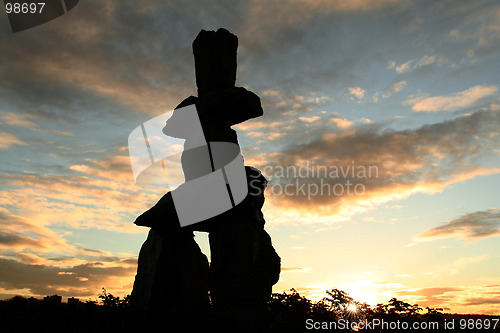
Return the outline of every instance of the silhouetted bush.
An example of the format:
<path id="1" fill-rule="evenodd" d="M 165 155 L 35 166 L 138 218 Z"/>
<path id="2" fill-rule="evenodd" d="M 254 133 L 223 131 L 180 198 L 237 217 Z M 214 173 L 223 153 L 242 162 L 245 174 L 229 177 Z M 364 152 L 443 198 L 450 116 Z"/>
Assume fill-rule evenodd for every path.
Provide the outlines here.
<path id="1" fill-rule="evenodd" d="M 104 289 L 98 297 L 101 302 L 89 301 L 83 302 L 73 299 L 71 304 L 54 302 L 60 297 L 55 295 L 42 300 L 17 296 L 7 300 L 0 301 L 0 312 L 1 332 L 51 331 L 56 332 L 139 332 L 156 331 L 159 327 L 171 332 L 186 331 L 193 331 L 185 328 L 195 327 L 198 332 L 200 327 L 207 328 L 200 331 L 210 331 L 214 324 L 214 318 L 202 319 L 192 318 L 188 321 L 180 321 L 164 312 L 154 313 L 133 308 L 130 304 L 130 295 L 121 298 L 113 296 Z M 378 304 L 372 308 L 368 304 L 357 302 L 344 291 L 337 289 L 326 291 L 326 296 L 319 301 L 314 302 L 299 294 L 294 288 L 290 292 L 274 293 L 269 303 L 269 310 L 265 324 L 268 332 L 289 332 L 306 331 L 306 320 L 324 323 L 344 321 L 357 322 L 371 321 L 375 319 L 382 319 L 388 322 L 433 322 L 443 324 L 444 318 L 443 309 L 426 307 L 426 312 L 416 304 L 412 304 L 393 298 L 387 304 Z M 381 328 L 371 328 L 371 332 L 383 332 Z"/>

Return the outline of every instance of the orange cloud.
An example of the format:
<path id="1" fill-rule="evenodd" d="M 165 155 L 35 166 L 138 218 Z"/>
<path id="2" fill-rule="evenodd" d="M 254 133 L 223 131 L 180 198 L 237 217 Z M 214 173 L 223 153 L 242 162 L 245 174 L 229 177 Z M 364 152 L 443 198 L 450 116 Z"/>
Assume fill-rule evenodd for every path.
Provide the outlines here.
<path id="1" fill-rule="evenodd" d="M 348 89 L 349 93 L 359 99 L 363 99 L 363 98 L 365 94 L 365 90 L 360 87 L 351 87 L 349 88 Z"/>
<path id="2" fill-rule="evenodd" d="M 284 273 L 294 273 L 298 272 L 303 273 L 308 272 L 312 269 L 311 268 L 297 267 L 282 267 L 281 270 Z"/>
<path id="3" fill-rule="evenodd" d="M 304 122 L 311 123 L 317 121 L 321 119 L 321 117 L 317 116 L 313 116 L 311 117 L 299 117 L 298 119 Z"/>
<path id="4" fill-rule="evenodd" d="M 36 124 L 30 120 L 28 116 L 24 116 L 24 117 L 14 113 L 8 112 L 3 114 L 0 118 L 7 124 L 13 126 L 18 126 L 22 127 L 35 128 Z"/>
<path id="5" fill-rule="evenodd" d="M 328 122 L 328 123 L 332 123 L 339 127 L 340 128 L 346 128 L 350 127 L 353 123 L 353 122 L 346 119 L 338 118 L 331 118 Z"/>
<path id="6" fill-rule="evenodd" d="M 0 132 L 0 149 L 4 149 L 9 148 L 14 145 L 25 145 L 26 143 L 22 140 L 16 136 L 9 133 L 4 132 Z"/>
<path id="7" fill-rule="evenodd" d="M 315 139 L 306 144 L 294 146 L 277 153 L 252 156 L 253 165 L 259 168 L 270 181 L 266 193 L 269 204 L 280 211 L 277 215 L 292 215 L 293 211 L 308 215 L 313 214 L 315 221 L 319 221 L 318 216 L 324 216 L 326 220 L 344 220 L 356 213 L 365 212 L 383 203 L 406 198 L 417 193 L 435 194 L 442 191 L 452 184 L 468 180 L 478 176 L 500 173 L 500 168 L 484 168 L 480 166 L 481 158 L 489 153 L 490 149 L 497 146 L 497 140 L 492 133 L 496 133 L 500 117 L 500 113 L 491 111 L 479 111 L 470 115 L 457 118 L 451 121 L 424 126 L 415 130 L 391 131 L 378 132 L 372 127 L 349 128 L 339 132 L 318 135 Z"/>
<path id="8" fill-rule="evenodd" d="M 464 91 L 442 96 L 428 97 L 418 101 L 413 106 L 413 111 L 426 112 L 449 111 L 469 107 L 481 99 L 493 95 L 498 89 L 498 87 L 492 85 L 488 86 L 479 86 L 479 85 L 470 88 Z"/>
<path id="9" fill-rule="evenodd" d="M 99 262 L 84 264 L 70 267 L 60 268 L 54 266 L 25 264 L 14 260 L 4 259 L 0 259 L 0 290 L 6 293 L 12 292 L 14 297 L 17 290 L 28 290 L 28 293 L 34 296 L 42 296 L 56 294 L 67 297 L 74 296 L 81 298 L 88 297 L 94 297 L 101 293 L 102 287 L 106 287 L 108 291 L 116 295 L 123 295 L 131 292 L 136 267 L 128 266 L 121 266 L 119 260 L 114 267 L 102 267 Z"/>
<path id="10" fill-rule="evenodd" d="M 75 228 L 92 228 L 112 230 L 120 232 L 139 233 L 144 231 L 132 224 L 136 216 L 157 201 L 166 190 L 151 190 L 143 189 L 135 185 L 127 156 L 117 155 L 101 160 L 94 161 L 86 160 L 86 164 L 73 165 L 68 169 L 72 173 L 64 175 L 47 174 L 30 172 L 17 175 L 4 175 L 3 179 L 5 187 L 0 190 L 0 205 L 16 207 L 24 218 L 39 226 L 56 225 L 63 225 Z"/>
<path id="11" fill-rule="evenodd" d="M 427 307 L 440 306 L 445 306 L 455 298 L 457 293 L 463 291 L 463 289 L 454 287 L 438 287 L 436 288 L 425 288 L 414 290 L 407 290 L 396 292 L 396 295 L 405 296 L 418 296 L 413 300 L 421 306 Z"/>
<path id="12" fill-rule="evenodd" d="M 72 248 L 62 239 L 52 231 L 42 226 L 36 225 L 21 217 L 10 214 L 10 213 L 7 209 L 0 207 L 0 249 L 9 250 L 22 251 L 26 249 L 31 249 L 40 252 L 55 252 L 71 250 Z"/>

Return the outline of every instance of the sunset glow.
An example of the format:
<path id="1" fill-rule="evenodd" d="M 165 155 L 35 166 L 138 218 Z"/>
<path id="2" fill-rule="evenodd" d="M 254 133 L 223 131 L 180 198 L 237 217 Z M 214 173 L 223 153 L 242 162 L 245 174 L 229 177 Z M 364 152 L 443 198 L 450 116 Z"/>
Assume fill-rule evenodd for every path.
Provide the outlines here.
<path id="1" fill-rule="evenodd" d="M 282 272 L 273 292 L 294 290 L 314 301 L 322 299 L 333 287 L 347 292 L 355 301 L 375 305 L 395 297 L 425 307 L 441 307 L 452 313 L 500 314 L 500 66 L 500 3 L 486 0 L 438 2 L 429 0 L 335 1 L 293 0 L 285 6 L 273 1 L 244 0 L 237 5 L 198 1 L 142 2 L 110 1 L 82 1 L 66 15 L 40 26 L 13 34 L 6 15 L 0 15 L 0 44 L 2 48 L 0 96 L 0 299 L 19 295 L 41 297 L 54 294 L 96 300 L 103 287 L 115 296 L 130 294 L 137 268 L 137 256 L 149 229 L 133 225 L 135 218 L 158 201 L 167 189 L 141 187 L 135 183 L 129 157 L 128 135 L 143 122 L 174 109 L 185 97 L 196 94 L 191 42 L 201 29 L 213 30 L 223 26 L 239 37 L 237 84 L 253 90 L 261 99 L 265 116 L 234 126 L 246 164 L 260 169 L 269 181 L 263 210 L 267 229 L 281 258 Z M 195 233 L 204 254 L 210 255 L 206 233 Z"/>

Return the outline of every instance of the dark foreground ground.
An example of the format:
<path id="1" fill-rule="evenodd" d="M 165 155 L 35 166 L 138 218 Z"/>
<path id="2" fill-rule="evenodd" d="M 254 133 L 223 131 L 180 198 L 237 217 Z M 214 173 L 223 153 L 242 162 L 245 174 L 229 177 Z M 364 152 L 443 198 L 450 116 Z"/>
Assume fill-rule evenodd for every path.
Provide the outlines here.
<path id="1" fill-rule="evenodd" d="M 333 331 L 350 332 L 362 331 L 379 332 L 472 332 L 500 331 L 500 316 L 445 314 L 439 309 L 426 308 L 426 310 L 414 305 L 393 299 L 386 304 L 379 304 L 374 308 L 354 301 L 345 293 L 336 289 L 326 293 L 330 296 L 315 303 L 293 291 L 289 294 L 274 294 L 269 304 L 269 310 L 258 330 L 248 327 L 255 327 L 254 323 L 228 323 L 228 318 L 222 319 L 210 314 L 203 318 L 194 317 L 187 314 L 183 317 L 159 311 L 155 314 L 150 311 L 140 311 L 130 306 L 127 298 L 123 299 L 107 294 L 99 296 L 101 303 L 89 301 L 83 302 L 62 303 L 53 299 L 48 300 L 28 299 L 17 296 L 9 300 L 0 301 L 0 333 L 19 332 L 157 332 L 219 332 L 223 331 L 238 332 L 288 332 Z"/>

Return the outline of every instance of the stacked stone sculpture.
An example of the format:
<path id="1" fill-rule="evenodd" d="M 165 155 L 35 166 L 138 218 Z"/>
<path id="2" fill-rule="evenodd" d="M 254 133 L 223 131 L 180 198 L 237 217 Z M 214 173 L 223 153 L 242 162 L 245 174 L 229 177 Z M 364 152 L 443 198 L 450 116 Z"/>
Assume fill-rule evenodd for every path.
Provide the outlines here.
<path id="1" fill-rule="evenodd" d="M 264 229 L 265 222 L 261 209 L 264 203 L 264 192 L 267 182 L 258 169 L 246 166 L 248 193 L 244 200 L 229 210 L 212 218 L 184 227 L 180 226 L 171 192 L 164 195 L 157 204 L 137 218 L 135 224 L 152 228 L 139 254 L 138 269 L 131 297 L 133 304 L 170 316 L 193 317 L 207 317 L 211 314 L 225 325 L 244 324 L 246 328 L 258 328 L 263 322 L 273 285 L 278 281 L 280 272 L 280 259 L 272 245 L 270 236 Z M 206 142 L 227 142 L 238 144 L 237 133 L 230 127 L 264 114 L 258 95 L 236 85 L 237 54 L 238 38 L 223 28 L 216 31 L 202 30 L 193 42 L 193 49 L 198 96 L 185 98 L 174 111 L 173 117 L 186 106 L 195 104 Z M 211 265 L 193 238 L 193 231 L 208 232 L 211 254 Z M 190 141 L 189 133 L 178 132 L 185 140 L 185 150 L 181 158 L 186 181 L 190 179 L 189 168 L 185 167 L 197 150 L 186 151 Z M 168 121 L 163 133 L 171 133 Z"/>

